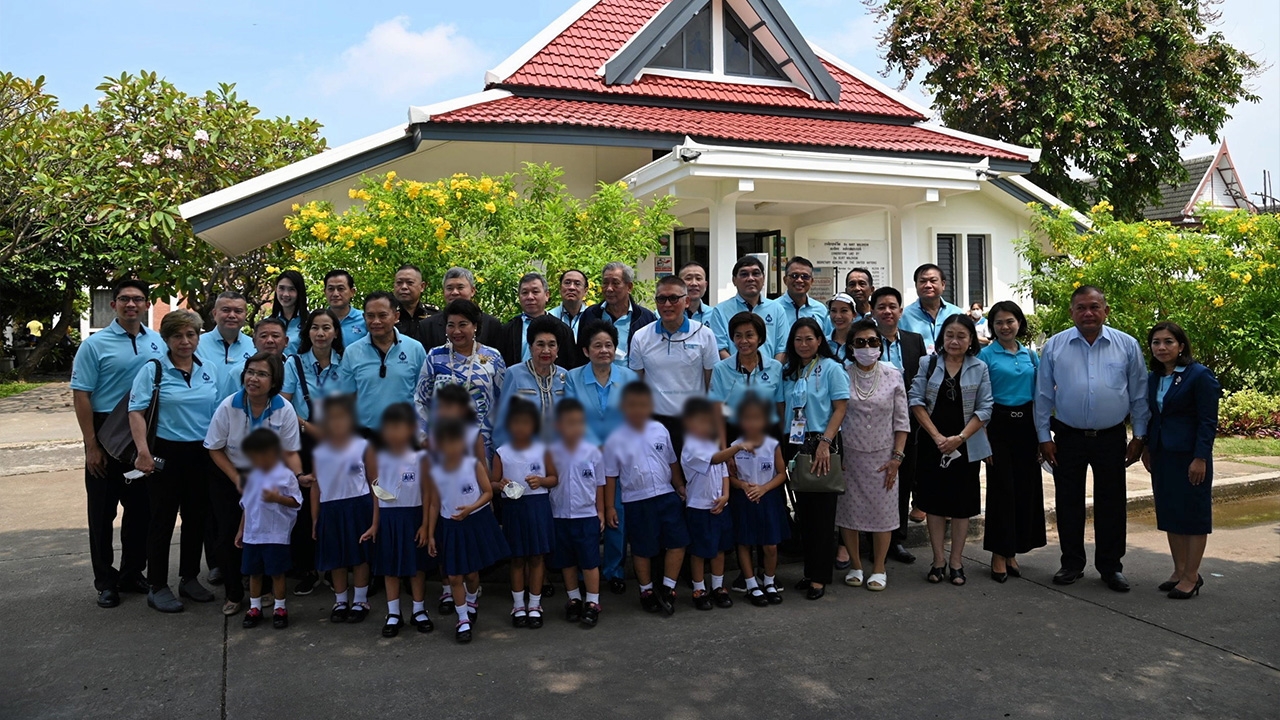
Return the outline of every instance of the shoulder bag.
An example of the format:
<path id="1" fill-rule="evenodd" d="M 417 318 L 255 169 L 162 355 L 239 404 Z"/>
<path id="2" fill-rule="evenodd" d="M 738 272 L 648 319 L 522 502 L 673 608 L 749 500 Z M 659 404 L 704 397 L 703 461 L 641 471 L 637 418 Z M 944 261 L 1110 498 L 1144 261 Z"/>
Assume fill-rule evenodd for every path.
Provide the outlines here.
<path id="1" fill-rule="evenodd" d="M 133 438 L 129 420 L 129 409 L 130 393 L 126 393 L 104 422 L 97 434 L 98 440 L 107 454 L 116 461 L 131 466 L 136 458 L 137 453 Z M 159 360 L 153 358 L 147 362 L 155 364 L 154 379 L 150 403 L 144 414 L 146 420 L 148 445 L 152 445 L 155 440 L 160 398 L 160 388 L 162 376 L 162 366 Z"/>

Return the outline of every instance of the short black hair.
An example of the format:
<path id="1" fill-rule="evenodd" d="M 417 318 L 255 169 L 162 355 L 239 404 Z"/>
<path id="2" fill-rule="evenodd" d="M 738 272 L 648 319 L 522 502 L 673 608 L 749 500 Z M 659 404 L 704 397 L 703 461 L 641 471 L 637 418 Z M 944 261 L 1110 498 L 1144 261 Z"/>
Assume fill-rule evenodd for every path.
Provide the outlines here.
<path id="1" fill-rule="evenodd" d="M 709 399 L 699 396 L 692 396 L 684 403 L 682 411 L 682 416 L 685 420 L 699 416 L 713 415 L 715 410 L 715 406 Z"/>
<path id="2" fill-rule="evenodd" d="M 539 282 L 543 288 L 544 292 L 548 291 L 548 285 L 544 275 L 535 271 L 531 271 L 522 275 L 518 283 L 517 288 L 522 287 L 524 284 L 535 281 Z"/>
<path id="3" fill-rule="evenodd" d="M 1002 312 L 1010 314 L 1014 316 L 1018 323 L 1018 330 L 1016 336 L 1020 338 L 1026 337 L 1028 328 L 1027 320 L 1024 313 L 1017 303 L 1010 300 L 996 302 L 988 311 L 986 317 L 993 326 L 996 314 Z"/>
<path id="4" fill-rule="evenodd" d="M 113 300 L 117 297 L 123 289 L 130 288 L 139 290 L 144 296 L 149 298 L 149 284 L 142 280 L 134 278 L 125 278 L 117 281 L 114 285 L 112 291 L 112 296 Z"/>
<path id="5" fill-rule="evenodd" d="M 1168 331 L 1183 348 L 1176 360 L 1178 366 L 1188 366 L 1194 362 L 1191 343 L 1185 330 L 1177 323 L 1170 321 L 1162 321 L 1153 326 L 1148 333 L 1147 340 L 1147 349 L 1150 353 L 1150 347 L 1155 334 L 1160 331 Z M 1150 369 L 1154 372 L 1163 373 L 1164 369 L 1163 365 L 1152 353 L 1149 364 Z"/>
<path id="6" fill-rule="evenodd" d="M 763 274 L 766 271 L 764 265 L 759 258 L 752 255 L 748 255 L 740 258 L 734 265 L 731 272 L 732 276 L 736 277 L 741 269 L 745 267 L 758 267 Z"/>
<path id="7" fill-rule="evenodd" d="M 846 285 L 848 284 L 850 276 L 855 273 L 860 273 L 866 276 L 869 284 L 874 285 L 874 277 L 869 269 L 862 267 L 856 267 L 849 270 L 846 274 L 845 279 Z"/>
<path id="8" fill-rule="evenodd" d="M 452 300 L 446 307 L 445 312 L 445 320 L 447 325 L 448 316 L 460 316 L 465 318 L 477 327 L 478 333 L 481 321 L 482 313 L 479 307 L 473 301 L 464 299 Z"/>
<path id="9" fill-rule="evenodd" d="M 456 419 L 446 418 L 436 422 L 434 426 L 432 435 L 436 443 L 441 443 L 447 441 L 462 441 L 465 439 L 466 431 L 465 425 Z"/>
<path id="10" fill-rule="evenodd" d="M 931 263 L 926 263 L 917 267 L 913 274 L 913 282 L 918 282 L 920 275 L 925 272 L 930 271 L 937 271 L 941 279 L 944 283 L 947 282 L 946 274 L 937 264 Z"/>
<path id="11" fill-rule="evenodd" d="M 559 277 L 559 283 L 562 283 L 569 274 L 574 273 L 581 275 L 584 281 L 584 286 L 589 285 L 589 279 L 584 271 L 574 268 L 570 268 L 562 272 Z"/>
<path id="12" fill-rule="evenodd" d="M 282 446 L 279 436 L 273 431 L 267 428 L 258 428 L 245 436 L 241 443 L 241 450 L 247 454 L 256 454 L 272 452 L 277 454 L 281 452 Z"/>
<path id="13" fill-rule="evenodd" d="M 514 397 L 507 406 L 507 412 L 505 420 L 506 428 L 509 429 L 513 420 L 520 417 L 524 417 L 532 421 L 533 425 L 533 433 L 536 437 L 541 431 L 541 420 L 539 408 L 532 402 L 519 397 Z"/>
<path id="14" fill-rule="evenodd" d="M 707 272 L 707 269 L 701 262 L 695 261 L 689 261 L 680 267 L 675 274 L 678 276 L 683 274 L 684 270 L 694 267 L 701 269 L 706 276 Z"/>
<path id="15" fill-rule="evenodd" d="M 975 323 L 967 314 L 960 313 L 952 315 L 943 320 L 935 339 L 935 346 L 941 350 L 944 346 L 943 341 L 947 327 L 952 324 L 961 324 L 968 332 L 970 336 L 970 345 L 965 354 L 971 356 L 976 356 L 981 349 L 981 345 L 979 341 Z"/>
<path id="16" fill-rule="evenodd" d="M 287 324 L 283 319 L 277 316 L 268 316 L 263 318 L 262 318 L 255 324 L 254 329 L 255 335 L 259 327 L 266 325 L 277 325 L 283 333 L 287 334 Z"/>
<path id="17" fill-rule="evenodd" d="M 612 323 L 602 320 L 593 321 L 580 330 L 578 341 L 579 347 L 585 351 L 588 349 L 594 337 L 601 333 L 606 333 L 617 348 L 619 337 L 616 327 Z"/>
<path id="18" fill-rule="evenodd" d="M 873 309 L 881 297 L 887 296 L 891 296 L 896 299 L 900 307 L 903 302 L 901 293 L 896 288 L 889 286 L 883 286 L 874 290 L 869 300 L 869 304 Z"/>
<path id="19" fill-rule="evenodd" d="M 412 263 L 406 263 L 398 267 L 396 271 L 397 274 L 402 271 L 407 270 L 411 270 L 417 273 L 421 279 L 425 277 L 420 267 Z"/>
<path id="20" fill-rule="evenodd" d="M 322 282 L 326 285 L 330 279 L 337 277 L 344 277 L 348 285 L 353 289 L 355 288 L 354 279 L 350 272 L 344 269 L 335 269 L 329 271 L 324 277 Z"/>
<path id="21" fill-rule="evenodd" d="M 652 390 L 645 382 L 637 380 L 629 383 L 623 387 L 621 398 L 624 400 L 631 396 L 640 396 L 648 399 L 652 399 Z"/>
<path id="22" fill-rule="evenodd" d="M 1095 292 L 1100 295 L 1105 303 L 1105 292 L 1098 286 L 1085 284 L 1078 287 L 1073 291 L 1070 297 L 1070 301 L 1073 306 L 1076 298 L 1087 293 Z"/>
<path id="23" fill-rule="evenodd" d="M 383 412 L 380 421 L 382 426 L 389 424 L 410 424 L 416 427 L 417 423 L 417 417 L 416 412 L 413 406 L 406 402 L 399 402 L 388 405 Z"/>
<path id="24" fill-rule="evenodd" d="M 218 294 L 215 298 L 214 304 L 216 305 L 218 301 L 223 300 L 243 301 L 247 303 L 247 299 L 242 293 L 232 290 L 224 291 Z"/>
<path id="25" fill-rule="evenodd" d="M 745 411 L 752 408 L 758 409 L 764 414 L 767 425 L 775 407 L 768 401 L 753 390 L 745 393 L 739 402 L 737 408 L 737 416 L 740 418 Z"/>
<path id="26" fill-rule="evenodd" d="M 784 267 L 784 270 L 788 269 L 793 265 L 801 265 L 813 269 L 814 266 L 812 262 L 803 256 L 794 256 L 789 259 Z"/>
<path id="27" fill-rule="evenodd" d="M 728 327 L 728 331 L 730 343 L 732 344 L 732 338 L 738 327 L 747 324 L 751 325 L 755 330 L 761 345 L 766 341 L 766 325 L 763 318 L 753 312 L 743 311 L 736 314 L 729 320 Z"/>
<path id="28" fill-rule="evenodd" d="M 560 401 L 555 408 L 555 418 L 558 420 L 571 413 L 585 413 L 585 407 L 580 401 L 572 397 L 567 397 Z"/>
<path id="29" fill-rule="evenodd" d="M 379 290 L 370 293 L 365 296 L 362 307 L 365 308 L 371 303 L 378 300 L 386 300 L 393 312 L 399 307 L 399 302 L 392 293 L 383 290 Z"/>
<path id="30" fill-rule="evenodd" d="M 545 314 L 531 320 L 526 335 L 526 341 L 528 345 L 533 346 L 536 336 L 544 334 L 550 334 L 558 341 L 563 328 L 566 327 L 562 321 L 550 315 Z"/>
<path id="31" fill-rule="evenodd" d="M 656 286 L 657 288 L 668 286 L 677 287 L 687 292 L 687 287 L 683 280 L 678 275 L 667 275 L 657 280 Z"/>

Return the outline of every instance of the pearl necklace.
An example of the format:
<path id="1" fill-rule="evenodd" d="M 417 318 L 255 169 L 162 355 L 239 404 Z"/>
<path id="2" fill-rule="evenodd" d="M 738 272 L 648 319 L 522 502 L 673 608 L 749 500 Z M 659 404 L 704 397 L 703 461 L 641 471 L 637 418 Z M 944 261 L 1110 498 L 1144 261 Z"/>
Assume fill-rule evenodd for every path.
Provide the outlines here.
<path id="1" fill-rule="evenodd" d="M 856 373 L 854 380 L 854 388 L 858 398 L 864 401 L 870 399 L 877 392 L 882 374 L 878 367 L 873 366 L 872 371 L 863 371 L 855 366 Z M 865 389 L 862 381 L 869 379 L 871 382 L 870 387 Z"/>

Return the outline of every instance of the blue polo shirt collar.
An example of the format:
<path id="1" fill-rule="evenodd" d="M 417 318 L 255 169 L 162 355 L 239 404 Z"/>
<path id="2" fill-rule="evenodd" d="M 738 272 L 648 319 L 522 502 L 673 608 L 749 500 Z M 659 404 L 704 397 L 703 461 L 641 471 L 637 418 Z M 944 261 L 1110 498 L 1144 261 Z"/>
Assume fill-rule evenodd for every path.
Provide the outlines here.
<path id="1" fill-rule="evenodd" d="M 129 334 L 120 324 L 118 319 L 113 319 L 111 323 L 105 329 L 110 331 L 118 335 L 127 337 Z M 144 325 L 139 325 L 139 331 L 136 337 L 142 337 L 148 334 L 148 328 Z"/>
<path id="2" fill-rule="evenodd" d="M 270 397 L 268 405 L 261 416 L 255 418 L 252 414 L 247 398 L 247 390 L 242 389 L 233 396 L 232 402 L 232 406 L 237 409 L 243 410 L 249 418 L 252 427 L 256 427 L 260 425 L 273 413 L 281 409 L 284 405 L 284 401 L 278 394 Z"/>
<path id="3" fill-rule="evenodd" d="M 672 337 L 676 334 L 689 333 L 691 325 L 690 319 L 686 316 L 683 320 L 682 324 L 675 333 L 668 333 L 663 326 L 661 320 L 652 324 L 655 326 L 655 332 L 660 335 L 664 335 L 668 337 Z"/>

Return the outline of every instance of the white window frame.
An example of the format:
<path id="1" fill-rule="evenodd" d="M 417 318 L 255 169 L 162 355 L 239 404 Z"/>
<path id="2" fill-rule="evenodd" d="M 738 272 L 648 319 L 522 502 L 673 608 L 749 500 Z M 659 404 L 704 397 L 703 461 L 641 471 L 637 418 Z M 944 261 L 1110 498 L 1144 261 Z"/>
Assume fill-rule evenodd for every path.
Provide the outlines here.
<path id="1" fill-rule="evenodd" d="M 983 269 L 985 283 L 982 292 L 985 309 L 992 296 L 992 241 L 995 235 L 994 231 L 989 228 L 954 226 L 938 226 L 929 228 L 929 262 L 938 264 L 938 237 L 942 235 L 954 236 L 958 238 L 955 250 L 956 264 L 953 275 L 948 277 L 947 284 L 956 291 L 957 305 L 967 310 L 970 302 L 968 243 L 970 236 L 984 236 Z"/>

